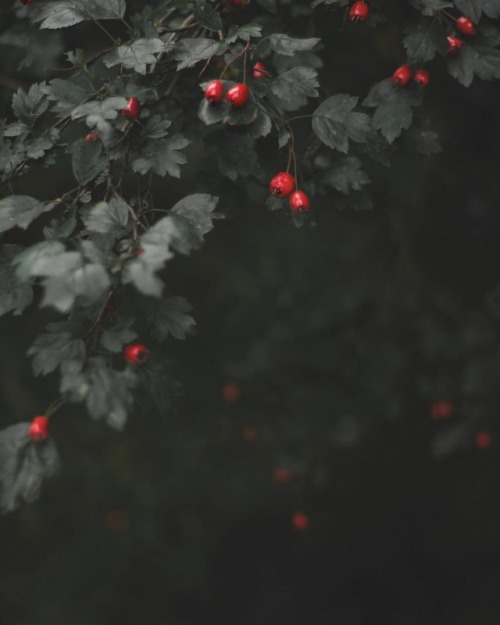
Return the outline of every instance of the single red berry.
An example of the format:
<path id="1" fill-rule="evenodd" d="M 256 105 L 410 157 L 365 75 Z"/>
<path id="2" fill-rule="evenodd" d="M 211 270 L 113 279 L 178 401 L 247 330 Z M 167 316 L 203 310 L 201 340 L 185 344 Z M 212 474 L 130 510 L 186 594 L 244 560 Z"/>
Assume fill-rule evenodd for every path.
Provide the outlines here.
<path id="1" fill-rule="evenodd" d="M 264 64 L 259 61 L 258 61 L 254 64 L 253 69 L 253 78 L 258 79 L 263 79 L 267 77 L 268 73 Z"/>
<path id="2" fill-rule="evenodd" d="M 205 98 L 208 102 L 216 104 L 221 102 L 223 97 L 224 91 L 224 84 L 219 80 L 212 80 L 207 86 L 205 90 Z"/>
<path id="3" fill-rule="evenodd" d="M 367 19 L 370 11 L 369 6 L 366 2 L 360 0 L 353 3 L 349 10 L 349 19 L 352 21 L 363 21 Z"/>
<path id="4" fill-rule="evenodd" d="M 459 49 L 463 47 L 463 42 L 460 38 L 456 37 L 449 35 L 451 36 L 447 36 L 448 46 L 448 52 L 451 54 L 455 54 Z"/>
<path id="5" fill-rule="evenodd" d="M 240 108 L 244 106 L 248 100 L 249 96 L 249 89 L 247 85 L 243 83 L 238 83 L 230 88 L 226 94 L 226 98 L 229 104 L 234 108 Z"/>
<path id="6" fill-rule="evenodd" d="M 445 420 L 453 416 L 455 410 L 455 406 L 452 401 L 446 400 L 439 400 L 432 403 L 430 412 L 432 419 L 437 420 Z"/>
<path id="7" fill-rule="evenodd" d="M 137 365 L 143 364 L 147 360 L 149 355 L 149 351 L 143 344 L 137 343 L 132 343 L 124 348 L 123 354 L 126 361 L 132 364 Z"/>
<path id="8" fill-rule="evenodd" d="M 419 86 L 424 87 L 425 87 L 429 84 L 430 78 L 429 73 L 427 70 L 423 69 L 417 69 L 413 77 L 414 82 L 416 82 Z"/>
<path id="9" fill-rule="evenodd" d="M 305 513 L 301 512 L 295 512 L 292 516 L 292 524 L 293 528 L 297 531 L 304 531 L 308 529 L 310 525 L 310 519 Z"/>
<path id="10" fill-rule="evenodd" d="M 272 478 L 275 483 L 280 484 L 284 484 L 289 482 L 293 479 L 293 474 L 291 470 L 284 468 L 274 468 L 272 474 Z"/>
<path id="11" fill-rule="evenodd" d="M 121 110 L 122 115 L 132 120 L 134 120 L 138 118 L 140 114 L 141 110 L 141 106 L 139 100 L 135 97 L 128 98 L 127 107 Z"/>
<path id="12" fill-rule="evenodd" d="M 236 403 L 240 399 L 241 393 L 241 388 L 238 383 L 234 382 L 228 382 L 223 386 L 222 393 L 223 398 L 226 403 Z"/>
<path id="13" fill-rule="evenodd" d="M 242 433 L 244 438 L 246 442 L 250 443 L 254 443 L 258 440 L 259 436 L 258 430 L 254 427 L 249 426 L 244 428 Z"/>
<path id="14" fill-rule="evenodd" d="M 456 25 L 457 29 L 463 34 L 468 36 L 475 35 L 477 31 L 477 28 L 474 22 L 469 18 L 465 16 L 460 16 L 456 21 Z"/>
<path id="15" fill-rule="evenodd" d="M 304 192 L 300 191 L 294 191 L 291 195 L 289 200 L 291 209 L 293 213 L 306 212 L 310 209 L 310 201 L 308 197 Z"/>
<path id="16" fill-rule="evenodd" d="M 481 431 L 476 434 L 475 441 L 475 447 L 481 450 L 485 450 L 489 449 L 492 445 L 493 441 L 493 437 L 491 433 L 487 431 Z"/>
<path id="17" fill-rule="evenodd" d="M 43 442 L 47 440 L 49 435 L 48 431 L 49 425 L 48 418 L 44 416 L 36 416 L 32 421 L 29 427 L 28 434 L 31 441 L 36 442 Z"/>
<path id="18" fill-rule="evenodd" d="M 91 143 L 100 141 L 100 136 L 96 133 L 89 133 L 85 135 L 84 139 L 85 143 Z"/>
<path id="19" fill-rule="evenodd" d="M 392 81 L 394 84 L 405 85 L 410 81 L 412 75 L 412 71 L 410 66 L 406 64 L 403 64 L 395 70 L 392 76 Z"/>
<path id="20" fill-rule="evenodd" d="M 280 172 L 275 175 L 271 181 L 269 186 L 271 195 L 278 197 L 287 197 L 294 191 L 296 184 L 295 179 L 290 173 L 286 172 Z"/>

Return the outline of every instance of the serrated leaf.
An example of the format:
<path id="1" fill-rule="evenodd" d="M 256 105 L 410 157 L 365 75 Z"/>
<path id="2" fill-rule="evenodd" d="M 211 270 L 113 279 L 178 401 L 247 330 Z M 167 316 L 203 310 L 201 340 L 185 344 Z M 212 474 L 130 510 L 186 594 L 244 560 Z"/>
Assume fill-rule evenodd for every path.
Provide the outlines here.
<path id="1" fill-rule="evenodd" d="M 355 157 L 346 157 L 337 160 L 332 169 L 325 177 L 325 182 L 337 190 L 347 195 L 351 190 L 358 191 L 362 190 L 365 185 L 369 184 L 370 180 L 361 167 L 361 161 Z"/>
<path id="2" fill-rule="evenodd" d="M 393 84 L 391 79 L 385 79 L 372 87 L 368 95 L 364 101 L 363 105 L 376 108 L 372 121 L 373 128 L 380 131 L 387 141 L 391 143 L 400 135 L 403 129 L 408 129 L 412 123 L 413 115 L 412 108 L 421 104 L 422 98 L 422 92 L 409 87 L 403 87 Z"/>
<path id="3" fill-rule="evenodd" d="M 57 330 L 55 331 L 42 334 L 37 337 L 28 351 L 28 355 L 33 356 L 33 370 L 35 375 L 46 375 L 54 370 L 58 367 L 70 363 L 73 368 L 82 369 L 86 354 L 85 343 L 80 339 L 75 337 L 69 332 Z"/>
<path id="4" fill-rule="evenodd" d="M 270 82 L 270 90 L 279 100 L 280 106 L 287 111 L 293 111 L 307 104 L 307 97 L 317 97 L 319 84 L 316 70 L 309 67 L 296 67 L 282 73 Z"/>
<path id="5" fill-rule="evenodd" d="M 131 322 L 120 321 L 112 326 L 103 329 L 99 341 L 102 348 L 111 352 L 122 352 L 123 346 L 132 341 L 137 337 L 137 333 L 133 330 L 130 327 Z"/>
<path id="6" fill-rule="evenodd" d="M 406 30 L 407 35 L 403 38 L 403 43 L 406 49 L 409 61 L 416 62 L 425 62 L 433 59 L 436 54 L 447 54 L 448 46 L 445 34 L 439 21 L 431 18 L 427 20 L 423 18 L 416 23 L 409 26 Z"/>
<path id="7" fill-rule="evenodd" d="M 32 127 L 38 117 L 39 117 L 49 108 L 49 103 L 46 99 L 42 89 L 43 85 L 34 83 L 27 92 L 20 88 L 13 96 L 12 101 L 12 109 L 17 118 L 27 126 Z"/>
<path id="8" fill-rule="evenodd" d="M 54 110 L 61 116 L 64 116 L 82 104 L 95 93 L 94 87 L 88 77 L 84 76 L 79 76 L 67 80 L 57 79 L 51 80 L 48 85 L 42 87 L 43 91 L 47 96 L 49 100 L 55 102 Z"/>
<path id="9" fill-rule="evenodd" d="M 31 304 L 33 298 L 33 294 L 31 286 L 20 281 L 15 271 L 13 260 L 22 249 L 21 247 L 16 245 L 7 244 L 0 246 L 0 316 L 12 311 L 16 314 L 20 314 L 25 308 Z"/>
<path id="10" fill-rule="evenodd" d="M 148 141 L 141 150 L 140 155 L 132 160 L 132 166 L 133 170 L 143 175 L 152 170 L 157 174 L 161 176 L 169 175 L 175 177 L 180 177 L 180 165 L 185 164 L 187 160 L 186 156 L 179 151 L 185 148 L 191 142 L 182 135 L 178 134 L 166 139 L 152 141 Z"/>
<path id="11" fill-rule="evenodd" d="M 301 39 L 293 38 L 285 34 L 276 33 L 270 36 L 269 41 L 270 48 L 275 52 L 282 55 L 291 56 L 298 52 L 308 51 L 315 47 L 319 43 L 320 39 L 318 38 L 313 38 Z"/>
<path id="12" fill-rule="evenodd" d="M 109 68 L 117 65 L 121 65 L 128 69 L 132 69 L 138 73 L 144 75 L 147 73 L 147 65 L 154 64 L 157 60 L 157 55 L 165 50 L 165 45 L 162 40 L 158 38 L 152 39 L 139 39 L 129 44 L 120 46 L 103 58 L 104 64 Z"/>
<path id="13" fill-rule="evenodd" d="M 208 38 L 187 38 L 181 40 L 176 43 L 174 54 L 174 58 L 178 62 L 177 69 L 179 70 L 194 66 L 197 63 L 202 60 L 207 60 L 216 55 L 223 54 L 226 48 L 225 44 L 219 42 Z"/>
<path id="14" fill-rule="evenodd" d="M 13 195 L 3 198 L 0 202 L 0 232 L 4 232 L 16 226 L 26 229 L 30 223 L 44 212 L 52 209 L 52 203 L 46 204 L 32 197 L 19 195 Z"/>
<path id="15" fill-rule="evenodd" d="M 145 310 L 145 314 L 152 328 L 152 336 L 158 340 L 163 341 L 170 335 L 177 339 L 185 339 L 187 335 L 191 334 L 196 324 L 195 320 L 189 314 L 193 308 L 183 297 L 170 297 L 159 300 L 149 301 Z"/>
<path id="16" fill-rule="evenodd" d="M 482 13 L 485 13 L 488 17 L 495 18 L 500 17 L 500 0 L 455 0 L 455 4 L 458 10 L 476 22 L 480 20 Z"/>
<path id="17" fill-rule="evenodd" d="M 349 148 L 349 140 L 364 142 L 371 131 L 371 123 L 368 115 L 354 111 L 357 104 L 358 98 L 344 94 L 339 94 L 328 98 L 321 103 L 314 113 L 312 119 L 312 127 L 317 137 L 330 148 L 339 150 L 340 152 L 347 153 Z"/>
<path id="18" fill-rule="evenodd" d="M 23 250 L 15 255 L 12 262 L 16 269 L 16 274 L 19 279 L 27 282 L 32 276 L 37 274 L 32 273 L 33 269 L 39 261 L 45 261 L 53 256 L 58 256 L 65 250 L 64 245 L 58 241 L 43 241 Z"/>
<path id="19" fill-rule="evenodd" d="M 72 167 L 74 175 L 79 184 L 83 185 L 91 181 L 99 175 L 107 167 L 107 160 L 103 153 L 102 143 L 98 141 L 87 143 L 82 138 L 75 142 L 71 148 L 72 158 Z"/>
<path id="20" fill-rule="evenodd" d="M 489 46 L 464 44 L 463 48 L 459 52 L 456 56 L 448 61 L 448 71 L 454 77 L 463 85 L 467 87 L 471 85 L 475 75 L 484 80 L 500 79 L 500 50 Z"/>
<path id="21" fill-rule="evenodd" d="M 106 0 L 106 3 L 99 0 L 56 0 L 50 3 L 37 5 L 35 4 L 31 7 L 30 18 L 35 22 L 41 22 L 40 28 L 45 29 L 54 29 L 65 28 L 79 23 L 86 20 L 120 19 L 124 16 L 126 7 L 125 0 Z"/>
<path id="22" fill-rule="evenodd" d="M 235 43 L 239 40 L 248 42 L 253 38 L 260 38 L 262 35 L 262 26 L 255 24 L 247 24 L 240 27 L 231 26 L 228 36 L 226 38 L 226 43 Z"/>
<path id="23" fill-rule="evenodd" d="M 193 13 L 196 19 L 200 25 L 209 30 L 216 31 L 221 31 L 223 27 L 221 18 L 218 12 L 208 4 L 202 4 L 204 5 L 195 8 Z"/>
<path id="24" fill-rule="evenodd" d="M 217 205 L 219 198 L 208 194 L 200 194 L 188 195 L 173 206 L 171 210 L 171 214 L 182 217 L 191 223 L 201 238 L 211 230 L 213 229 L 212 215 Z"/>
<path id="25" fill-rule="evenodd" d="M 114 197 L 108 202 L 100 202 L 89 209 L 83 219 L 85 225 L 90 231 L 105 234 L 114 233 L 117 237 L 126 232 L 129 219 L 129 205 L 120 197 Z"/>

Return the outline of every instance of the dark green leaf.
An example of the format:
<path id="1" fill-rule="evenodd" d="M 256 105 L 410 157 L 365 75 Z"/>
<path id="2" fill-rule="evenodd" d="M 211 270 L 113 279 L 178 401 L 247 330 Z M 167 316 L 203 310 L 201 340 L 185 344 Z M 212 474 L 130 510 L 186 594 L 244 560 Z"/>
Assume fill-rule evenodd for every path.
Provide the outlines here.
<path id="1" fill-rule="evenodd" d="M 98 176 L 107 166 L 107 160 L 103 153 L 102 143 L 99 141 L 95 141 L 88 143 L 81 139 L 71 145 L 72 161 L 72 166 L 74 175 L 77 181 L 82 185 L 86 184 Z"/>
<path id="2" fill-rule="evenodd" d="M 80 339 L 75 337 L 69 332 L 61 331 L 57 328 L 52 332 L 48 332 L 38 336 L 28 351 L 28 355 L 33 356 L 33 369 L 35 375 L 46 375 L 54 370 L 58 367 L 71 363 L 72 368 L 80 370 L 82 368 L 86 354 L 85 343 Z"/>
<path id="3" fill-rule="evenodd" d="M 349 139 L 358 142 L 364 142 L 371 130 L 370 118 L 367 114 L 353 111 L 359 100 L 355 97 L 344 94 L 339 94 L 328 98 L 321 103 L 314 113 L 312 120 L 312 126 L 316 135 L 320 140 L 331 148 L 347 154 L 349 147 Z"/>
<path id="4" fill-rule="evenodd" d="M 49 203 L 45 204 L 34 198 L 27 196 L 14 195 L 3 198 L 0 202 L 0 232 L 4 232 L 16 226 L 26 229 L 32 221 L 44 212 L 52 209 L 52 204 Z"/>
<path id="5" fill-rule="evenodd" d="M 285 34 L 272 34 L 269 39 L 269 44 L 272 50 L 277 53 L 283 55 L 292 56 L 298 52 L 308 51 L 315 47 L 321 39 L 317 38 L 299 39 L 293 38 Z"/>
<path id="6" fill-rule="evenodd" d="M 33 297 L 32 289 L 30 285 L 21 282 L 16 274 L 13 264 L 13 259 L 22 249 L 20 246 L 7 244 L 0 246 L 0 316 L 12 311 L 16 314 L 20 314 L 25 308 L 31 304 Z"/>
<path id="7" fill-rule="evenodd" d="M 161 39 L 156 38 L 154 39 L 140 39 L 126 45 L 122 45 L 112 52 L 106 55 L 103 59 L 104 64 L 108 67 L 112 67 L 120 64 L 126 68 L 131 69 L 143 75 L 147 74 L 147 66 L 156 63 L 157 59 L 157 55 L 165 50 L 165 45 Z"/>
<path id="8" fill-rule="evenodd" d="M 212 220 L 214 211 L 217 205 L 219 198 L 208 194 L 193 194 L 182 199 L 169 211 L 174 215 L 182 217 L 191 223 L 202 239 L 210 230 L 214 229 Z"/>
<path id="9" fill-rule="evenodd" d="M 146 317 L 152 328 L 152 336 L 158 340 L 163 341 L 170 335 L 177 339 L 185 339 L 187 335 L 192 334 L 196 322 L 189 314 L 193 308 L 183 297 L 171 297 L 164 299 L 149 301 L 145 310 Z"/>

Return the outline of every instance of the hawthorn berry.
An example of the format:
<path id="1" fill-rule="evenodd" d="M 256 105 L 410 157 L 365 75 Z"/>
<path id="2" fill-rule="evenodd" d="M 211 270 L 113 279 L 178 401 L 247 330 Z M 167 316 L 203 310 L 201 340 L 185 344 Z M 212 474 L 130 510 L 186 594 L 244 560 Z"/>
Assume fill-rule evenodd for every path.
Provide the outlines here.
<path id="1" fill-rule="evenodd" d="M 349 19 L 352 21 L 363 21 L 367 19 L 369 15 L 370 10 L 368 4 L 362 0 L 358 0 L 352 4 L 349 10 Z"/>
<path id="2" fill-rule="evenodd" d="M 491 433 L 487 431 L 481 431 L 476 434 L 475 441 L 475 448 L 482 450 L 486 450 L 490 448 L 493 442 L 493 437 Z"/>
<path id="3" fill-rule="evenodd" d="M 297 531 L 304 531 L 308 529 L 310 524 L 310 519 L 305 513 L 301 512 L 295 512 L 292 516 L 292 524 L 293 528 Z"/>
<path id="4" fill-rule="evenodd" d="M 450 35 L 448 37 L 447 35 L 448 47 L 448 51 L 450 54 L 454 54 L 460 49 L 463 47 L 463 42 L 460 38 Z"/>
<path id="5" fill-rule="evenodd" d="M 243 83 L 237 83 L 227 91 L 226 98 L 229 104 L 234 108 L 240 108 L 244 106 L 248 100 L 249 96 L 249 89 L 247 85 Z"/>
<path id="6" fill-rule="evenodd" d="M 448 400 L 438 400 L 432 403 L 430 413 L 432 419 L 437 420 L 444 420 L 452 417 L 455 411 L 455 407 L 454 403 Z"/>
<path id="7" fill-rule="evenodd" d="M 48 418 L 44 416 L 36 416 L 32 421 L 29 427 L 28 434 L 31 441 L 36 442 L 43 442 L 47 440 L 49 435 L 48 431 L 49 425 Z"/>
<path id="8" fill-rule="evenodd" d="M 412 75 L 412 71 L 410 66 L 406 64 L 403 64 L 395 70 L 392 76 L 392 81 L 394 84 L 405 85 L 410 81 Z"/>
<path id="9" fill-rule="evenodd" d="M 243 429 L 242 433 L 243 437 L 247 443 L 254 443 L 258 440 L 259 436 L 258 430 L 254 427 L 248 426 Z"/>
<path id="10" fill-rule="evenodd" d="M 290 196 L 290 207 L 293 213 L 306 212 L 310 209 L 310 201 L 308 197 L 304 192 L 300 191 L 294 191 Z"/>
<path id="11" fill-rule="evenodd" d="M 209 102 L 215 104 L 221 102 L 223 97 L 224 91 L 224 84 L 219 80 L 212 80 L 207 86 L 205 90 L 205 99 Z"/>
<path id="12" fill-rule="evenodd" d="M 141 110 L 141 106 L 139 101 L 136 97 L 132 97 L 128 99 L 127 105 L 121 112 L 124 117 L 134 120 L 138 118 L 140 114 Z"/>
<path id="13" fill-rule="evenodd" d="M 85 143 L 91 143 L 100 141 L 100 136 L 96 133 L 89 133 L 85 135 L 84 140 Z"/>
<path id="14" fill-rule="evenodd" d="M 258 61 L 254 64 L 253 68 L 253 72 L 252 74 L 254 79 L 262 79 L 267 77 L 268 73 L 265 66 L 259 61 Z"/>
<path id="15" fill-rule="evenodd" d="M 430 80 L 429 73 L 427 70 L 423 69 L 417 69 L 413 77 L 414 82 L 416 82 L 419 86 L 424 87 L 428 85 Z"/>
<path id="16" fill-rule="evenodd" d="M 456 21 L 456 25 L 457 29 L 463 34 L 468 36 L 475 35 L 477 31 L 477 28 L 474 22 L 469 18 L 465 16 L 460 16 Z"/>
<path id="17" fill-rule="evenodd" d="M 280 484 L 284 484 L 289 482 L 293 479 L 293 474 L 291 470 L 284 468 L 275 468 L 272 472 L 272 478 L 275 483 Z"/>
<path id="18" fill-rule="evenodd" d="M 139 343 L 133 343 L 128 345 L 124 348 L 123 353 L 124 358 L 127 362 L 131 364 L 138 365 L 143 364 L 147 360 L 149 355 L 149 351 L 143 344 Z"/>
<path id="19" fill-rule="evenodd" d="M 286 172 L 280 172 L 275 175 L 271 181 L 269 186 L 271 195 L 278 197 L 288 197 L 294 190 L 296 185 L 294 177 L 290 173 Z"/>

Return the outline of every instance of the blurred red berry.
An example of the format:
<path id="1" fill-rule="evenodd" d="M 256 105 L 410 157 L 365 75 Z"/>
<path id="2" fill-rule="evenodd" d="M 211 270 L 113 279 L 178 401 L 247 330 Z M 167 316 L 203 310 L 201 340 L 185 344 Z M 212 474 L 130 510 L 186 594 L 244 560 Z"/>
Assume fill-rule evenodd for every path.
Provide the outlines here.
<path id="1" fill-rule="evenodd" d="M 310 525 L 310 519 L 305 513 L 301 512 L 295 512 L 292 516 L 292 527 L 297 531 L 304 531 L 308 529 Z"/>
<path id="2" fill-rule="evenodd" d="M 149 355 L 149 351 L 143 344 L 137 343 L 133 343 L 126 346 L 123 351 L 124 359 L 131 364 L 138 365 L 143 364 L 147 360 Z"/>
<path id="3" fill-rule="evenodd" d="M 96 133 L 89 133 L 85 135 L 84 139 L 85 143 L 91 143 L 100 141 L 100 136 Z"/>
<path id="4" fill-rule="evenodd" d="M 352 21 L 363 21 L 367 19 L 370 11 L 369 6 L 366 2 L 360 0 L 353 3 L 349 10 L 349 19 Z"/>
<path id="5" fill-rule="evenodd" d="M 392 76 L 392 81 L 394 84 L 398 84 L 403 86 L 407 84 L 410 80 L 412 75 L 412 71 L 410 66 L 406 64 L 403 64 L 395 70 Z"/>
<path id="6" fill-rule="evenodd" d="M 432 403 L 430 412 L 432 419 L 437 420 L 444 420 L 449 418 L 454 415 L 455 410 L 455 406 L 452 401 L 446 400 L 439 400 Z"/>
<path id="7" fill-rule="evenodd" d="M 274 468 L 272 474 L 272 478 L 275 483 L 280 484 L 284 484 L 289 482 L 293 479 L 293 474 L 291 470 L 284 468 Z"/>
<path id="8" fill-rule="evenodd" d="M 460 38 L 456 37 L 450 35 L 450 36 L 447 37 L 448 45 L 448 52 L 451 54 L 455 54 L 459 49 L 463 47 L 463 42 Z"/>
<path id="9" fill-rule="evenodd" d="M 222 391 L 222 395 L 225 402 L 230 403 L 236 403 L 240 399 L 241 395 L 241 389 L 238 383 L 234 382 L 227 382 L 223 387 Z"/>
<path id="10" fill-rule="evenodd" d="M 456 25 L 457 29 L 463 34 L 470 36 L 476 34 L 477 30 L 476 26 L 473 21 L 469 18 L 465 16 L 460 16 L 456 21 Z"/>
<path id="11" fill-rule="evenodd" d="M 268 73 L 265 66 L 259 61 L 257 61 L 254 65 L 252 74 L 254 79 L 262 79 L 267 77 Z"/>
<path id="12" fill-rule="evenodd" d="M 137 119 L 140 115 L 141 110 L 141 106 L 139 100 L 135 97 L 130 97 L 127 102 L 127 106 L 121 111 L 122 115 L 132 120 Z"/>
<path id="13" fill-rule="evenodd" d="M 481 431 L 476 434 L 475 441 L 475 447 L 481 450 L 485 450 L 489 449 L 492 445 L 493 441 L 493 437 L 491 433 L 487 431 Z"/>
<path id="14" fill-rule="evenodd" d="M 414 82 L 416 82 L 419 86 L 424 87 L 428 86 L 430 79 L 429 73 L 427 70 L 423 69 L 417 69 L 413 77 Z"/>
<path id="15" fill-rule="evenodd" d="M 310 209 L 310 201 L 308 197 L 304 192 L 300 191 L 296 191 L 291 194 L 289 202 L 292 213 L 306 212 Z"/>
<path id="16" fill-rule="evenodd" d="M 244 440 L 249 443 L 254 443 L 258 440 L 259 436 L 257 429 L 253 427 L 245 427 L 242 432 Z"/>
<path id="17" fill-rule="evenodd" d="M 49 425 L 48 418 L 44 416 L 36 416 L 32 421 L 29 427 L 28 434 L 30 439 L 34 442 L 42 442 L 47 440 L 49 435 L 48 428 L 49 430 Z"/>

